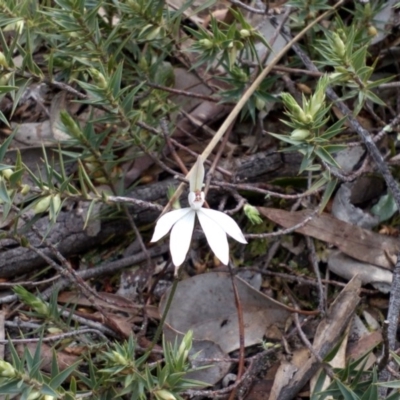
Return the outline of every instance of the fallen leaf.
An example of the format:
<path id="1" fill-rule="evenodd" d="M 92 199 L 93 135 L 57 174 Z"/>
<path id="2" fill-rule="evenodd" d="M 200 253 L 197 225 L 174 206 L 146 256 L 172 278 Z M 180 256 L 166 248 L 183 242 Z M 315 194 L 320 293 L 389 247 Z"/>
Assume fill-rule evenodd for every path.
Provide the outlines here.
<path id="1" fill-rule="evenodd" d="M 211 385 L 222 379 L 230 369 L 231 363 L 221 359 L 228 359 L 228 353 L 239 348 L 239 333 L 238 318 L 230 274 L 223 272 L 212 272 L 193 277 L 179 282 L 170 307 L 164 326 L 164 335 L 168 341 L 173 341 L 177 338 L 181 338 L 188 330 L 192 330 L 194 339 L 191 354 L 198 353 L 198 357 L 192 361 L 192 366 L 208 366 L 208 368 L 190 373 L 187 377 L 205 382 Z M 245 336 L 244 341 L 246 347 L 261 342 L 264 336 L 271 334 L 275 338 L 283 328 L 287 318 L 291 314 L 281 304 L 260 293 L 239 277 L 235 278 L 243 312 Z M 163 314 L 169 291 L 163 298 L 160 305 L 160 313 Z"/>
<path id="2" fill-rule="evenodd" d="M 325 213 L 316 216 L 304 226 L 295 231 L 335 245 L 339 250 L 356 259 L 362 261 L 388 269 L 393 269 L 392 264 L 386 255 L 396 255 L 400 249 L 400 242 L 398 239 L 382 235 L 347 223 L 339 220 Z M 286 228 L 297 225 L 312 213 L 308 210 L 304 210 L 295 212 L 291 212 L 279 209 L 259 207 L 260 213 L 274 222 L 279 224 Z"/>
<path id="3" fill-rule="evenodd" d="M 194 339 L 209 340 L 218 344 L 224 352 L 228 353 L 239 348 L 239 331 L 237 310 L 230 276 L 226 273 L 211 272 L 193 277 L 179 282 L 166 319 L 166 324 L 183 334 L 192 329 Z M 244 340 L 245 346 L 250 346 L 261 342 L 267 331 L 273 331 L 272 326 L 282 329 L 290 313 L 283 305 L 254 289 L 239 277 L 235 278 L 243 313 L 245 336 Z M 163 296 L 160 306 L 161 314 L 164 309 L 167 296 Z"/>

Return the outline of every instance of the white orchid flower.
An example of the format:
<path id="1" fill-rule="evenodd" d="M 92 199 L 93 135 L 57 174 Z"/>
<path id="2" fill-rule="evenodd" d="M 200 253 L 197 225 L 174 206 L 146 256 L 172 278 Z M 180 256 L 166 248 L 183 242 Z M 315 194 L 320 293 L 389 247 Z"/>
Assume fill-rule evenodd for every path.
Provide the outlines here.
<path id="1" fill-rule="evenodd" d="M 163 237 L 171 230 L 170 241 L 170 250 L 173 262 L 176 268 L 180 266 L 185 260 L 190 244 L 194 228 L 196 214 L 198 218 L 207 240 L 212 250 L 219 260 L 226 266 L 229 261 L 229 247 L 227 239 L 227 234 L 239 242 L 246 244 L 247 242 L 241 230 L 235 221 L 229 216 L 222 212 L 202 207 L 205 200 L 205 196 L 201 189 L 203 185 L 204 175 L 204 167 L 200 156 L 190 177 L 190 192 L 188 196 L 188 200 L 190 207 L 174 210 L 163 215 L 157 222 L 151 242 L 155 242 L 159 240 Z"/>

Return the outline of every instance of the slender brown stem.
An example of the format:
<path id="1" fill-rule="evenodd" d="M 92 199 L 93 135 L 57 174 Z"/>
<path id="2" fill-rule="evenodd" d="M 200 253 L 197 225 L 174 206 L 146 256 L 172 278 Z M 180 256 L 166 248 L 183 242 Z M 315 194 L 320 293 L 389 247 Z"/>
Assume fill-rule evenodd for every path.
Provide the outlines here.
<path id="1" fill-rule="evenodd" d="M 243 310 L 240 299 L 235 280 L 235 277 L 233 272 L 231 262 L 228 266 L 229 268 L 232 285 L 235 301 L 237 312 L 238 319 L 239 337 L 239 360 L 238 367 L 237 380 L 235 381 L 240 381 L 242 377 L 244 372 L 245 350 L 245 334 L 244 327 Z M 234 400 L 237 386 L 230 392 L 229 400 Z"/>

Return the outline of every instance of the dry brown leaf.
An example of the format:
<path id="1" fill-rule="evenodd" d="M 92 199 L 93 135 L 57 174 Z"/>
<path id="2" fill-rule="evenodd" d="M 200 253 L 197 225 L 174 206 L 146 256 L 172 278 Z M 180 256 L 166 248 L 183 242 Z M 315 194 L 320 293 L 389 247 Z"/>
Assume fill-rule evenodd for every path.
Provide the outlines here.
<path id="1" fill-rule="evenodd" d="M 136 306 L 128 299 L 122 296 L 116 294 L 104 292 L 99 292 L 98 295 L 105 300 L 103 300 L 96 298 L 95 302 L 97 306 L 111 310 L 116 310 L 131 314 L 137 314 L 142 307 L 140 306 Z M 66 291 L 59 294 L 58 298 L 58 302 L 63 303 L 68 303 L 80 306 L 92 307 L 92 303 L 85 296 L 80 293 L 76 292 L 68 292 Z"/>
<path id="2" fill-rule="evenodd" d="M 227 358 L 227 353 L 239 348 L 239 331 L 238 318 L 230 274 L 223 272 L 212 272 L 193 277 L 179 282 L 171 304 L 164 326 L 164 334 L 169 341 L 181 336 L 188 331 L 192 329 L 194 339 L 192 352 L 199 352 L 199 358 L 216 359 Z M 243 312 L 245 336 L 244 338 L 245 346 L 249 346 L 261 342 L 264 336 L 268 336 L 272 332 L 275 336 L 282 331 L 290 312 L 279 303 L 269 298 L 256 290 L 239 277 L 235 278 Z M 196 361 L 194 365 L 213 365 L 205 370 L 196 371 L 195 375 L 190 374 L 190 378 L 200 380 L 209 384 L 216 384 L 229 370 L 231 362 L 204 362 Z M 160 314 L 164 310 L 168 293 L 162 300 L 160 306 Z"/>
<path id="3" fill-rule="evenodd" d="M 98 294 L 111 302 L 98 299 L 95 300 L 97 306 L 99 306 L 103 309 L 103 313 L 97 312 L 91 313 L 92 304 L 87 298 L 80 294 L 75 292 L 64 292 L 59 295 L 58 300 L 59 302 L 64 303 L 75 304 L 82 307 L 82 311 L 75 311 L 76 314 L 88 319 L 105 324 L 108 327 L 117 332 L 125 337 L 129 337 L 132 332 L 133 320 L 132 316 L 136 316 L 138 314 L 139 308 L 134 306 L 131 301 L 115 294 L 102 292 Z M 125 317 L 105 310 L 119 311 L 128 314 L 130 317 Z"/>
<path id="4" fill-rule="evenodd" d="M 384 236 L 339 220 L 328 214 L 322 213 L 321 215 L 317 215 L 303 227 L 295 231 L 305 235 L 310 236 L 337 246 L 340 251 L 356 259 L 388 269 L 392 269 L 392 264 L 387 255 L 396 255 L 400 248 L 400 240 L 390 237 Z M 306 210 L 295 212 L 291 212 L 279 209 L 258 207 L 260 213 L 274 222 L 286 228 L 296 225 L 305 219 L 311 212 Z"/>
<path id="5" fill-rule="evenodd" d="M 239 332 L 238 319 L 231 279 L 228 273 L 212 272 L 193 277 L 179 282 L 166 319 L 166 324 L 183 334 L 192 329 L 194 338 L 201 340 L 209 340 L 218 344 L 224 352 L 228 353 L 239 348 Z M 272 327 L 282 329 L 290 313 L 278 302 L 266 296 L 253 288 L 240 278 L 235 278 L 243 312 L 245 335 L 245 346 L 250 346 L 261 342 L 264 335 L 271 331 L 277 332 Z M 165 295 L 160 305 L 162 313 L 166 302 Z"/>

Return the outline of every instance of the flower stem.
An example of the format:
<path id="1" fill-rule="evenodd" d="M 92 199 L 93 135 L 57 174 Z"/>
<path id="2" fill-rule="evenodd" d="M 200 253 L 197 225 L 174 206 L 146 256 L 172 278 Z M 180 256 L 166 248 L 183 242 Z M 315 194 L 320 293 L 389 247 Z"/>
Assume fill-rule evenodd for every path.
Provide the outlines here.
<path id="1" fill-rule="evenodd" d="M 151 353 L 154 347 L 157 343 L 162 333 L 163 326 L 172 303 L 173 297 L 174 297 L 179 280 L 178 276 L 174 276 L 174 278 L 166 303 L 161 319 L 154 336 L 150 346 L 148 350 L 146 351 L 145 356 L 146 360 Z"/>

